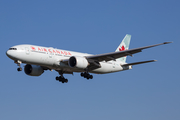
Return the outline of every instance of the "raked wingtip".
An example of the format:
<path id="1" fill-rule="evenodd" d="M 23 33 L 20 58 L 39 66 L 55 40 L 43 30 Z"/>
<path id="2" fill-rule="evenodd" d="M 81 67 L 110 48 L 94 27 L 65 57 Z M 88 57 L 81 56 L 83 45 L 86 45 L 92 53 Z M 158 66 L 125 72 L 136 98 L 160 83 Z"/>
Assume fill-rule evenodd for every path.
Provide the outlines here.
<path id="1" fill-rule="evenodd" d="M 174 42 L 164 42 L 164 44 L 167 44 L 172 43 Z"/>

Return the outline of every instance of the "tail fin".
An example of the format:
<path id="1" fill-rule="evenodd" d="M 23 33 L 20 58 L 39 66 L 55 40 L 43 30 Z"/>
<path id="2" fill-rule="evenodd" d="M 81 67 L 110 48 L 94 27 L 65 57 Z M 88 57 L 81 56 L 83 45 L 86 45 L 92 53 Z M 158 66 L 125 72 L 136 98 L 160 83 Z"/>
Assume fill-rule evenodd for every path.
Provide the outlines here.
<path id="1" fill-rule="evenodd" d="M 122 51 L 130 49 L 129 48 L 131 37 L 131 35 L 127 34 L 126 35 L 119 46 L 118 47 L 115 52 Z M 126 61 L 126 57 L 127 56 L 116 59 L 117 60 L 121 61 L 125 63 Z"/>

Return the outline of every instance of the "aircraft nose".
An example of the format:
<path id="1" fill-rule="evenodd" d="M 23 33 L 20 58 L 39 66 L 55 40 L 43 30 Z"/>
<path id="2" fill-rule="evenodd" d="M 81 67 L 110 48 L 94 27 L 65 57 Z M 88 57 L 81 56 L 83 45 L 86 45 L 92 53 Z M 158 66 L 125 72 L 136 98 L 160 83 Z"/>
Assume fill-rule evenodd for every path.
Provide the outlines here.
<path id="1" fill-rule="evenodd" d="M 9 50 L 7 50 L 6 53 L 6 54 L 9 58 L 10 55 Z"/>
<path id="2" fill-rule="evenodd" d="M 14 58 L 13 55 L 12 51 L 8 50 L 7 49 L 6 54 L 7 56 L 12 59 Z"/>

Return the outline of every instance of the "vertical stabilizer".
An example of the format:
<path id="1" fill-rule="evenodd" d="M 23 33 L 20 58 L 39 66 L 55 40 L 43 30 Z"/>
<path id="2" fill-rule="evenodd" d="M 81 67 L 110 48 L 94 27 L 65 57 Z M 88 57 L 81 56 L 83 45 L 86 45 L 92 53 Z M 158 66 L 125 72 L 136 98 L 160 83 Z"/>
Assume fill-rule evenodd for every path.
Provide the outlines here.
<path id="1" fill-rule="evenodd" d="M 118 47 L 115 52 L 122 51 L 130 49 L 129 48 L 131 37 L 131 35 L 127 34 L 126 35 Z M 116 59 L 117 60 L 121 61 L 125 63 L 126 62 L 126 58 L 128 56 L 124 56 L 126 57 L 123 57 Z"/>

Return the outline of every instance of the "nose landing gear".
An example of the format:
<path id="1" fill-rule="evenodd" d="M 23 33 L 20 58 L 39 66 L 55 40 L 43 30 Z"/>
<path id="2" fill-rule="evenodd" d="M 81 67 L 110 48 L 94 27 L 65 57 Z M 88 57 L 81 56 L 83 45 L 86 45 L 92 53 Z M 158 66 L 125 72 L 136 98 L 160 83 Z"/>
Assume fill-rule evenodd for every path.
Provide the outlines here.
<path id="1" fill-rule="evenodd" d="M 20 67 L 16 69 L 18 70 L 16 71 L 22 71 L 21 64 L 22 62 L 18 60 L 17 61 L 13 61 Z"/>
<path id="2" fill-rule="evenodd" d="M 18 70 L 16 71 L 22 71 L 22 68 L 20 67 L 16 69 Z"/>

